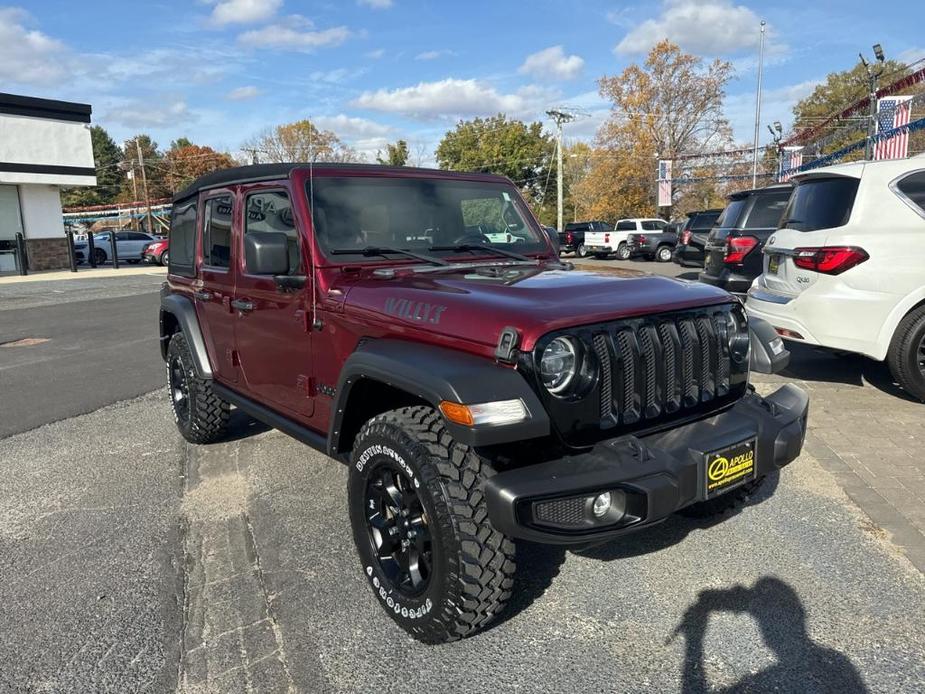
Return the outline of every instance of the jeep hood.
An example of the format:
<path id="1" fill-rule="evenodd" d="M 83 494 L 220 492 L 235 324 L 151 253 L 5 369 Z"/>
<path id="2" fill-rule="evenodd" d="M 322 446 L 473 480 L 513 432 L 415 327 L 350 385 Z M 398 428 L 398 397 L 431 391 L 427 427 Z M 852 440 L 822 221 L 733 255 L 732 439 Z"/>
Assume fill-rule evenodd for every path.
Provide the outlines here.
<path id="1" fill-rule="evenodd" d="M 345 312 L 363 314 L 363 318 L 381 317 L 397 333 L 414 326 L 439 335 L 495 346 L 504 327 L 511 326 L 520 332 L 522 349 L 531 349 L 538 338 L 553 330 L 635 316 L 729 302 L 732 298 L 726 292 L 708 285 L 629 270 L 591 271 L 548 269 L 541 267 L 497 263 L 425 272 L 400 271 L 390 279 L 368 273 L 346 287 Z"/>

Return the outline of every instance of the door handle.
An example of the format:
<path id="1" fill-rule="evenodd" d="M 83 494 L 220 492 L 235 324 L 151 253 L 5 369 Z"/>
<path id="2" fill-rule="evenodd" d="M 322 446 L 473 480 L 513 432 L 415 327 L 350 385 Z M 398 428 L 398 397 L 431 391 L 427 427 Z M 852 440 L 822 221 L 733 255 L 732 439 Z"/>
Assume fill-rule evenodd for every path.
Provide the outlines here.
<path id="1" fill-rule="evenodd" d="M 247 299 L 235 299 L 231 301 L 231 306 L 235 309 L 242 312 L 249 312 L 255 310 L 255 303 Z"/>
<path id="2" fill-rule="evenodd" d="M 194 291 L 194 297 L 199 300 L 204 301 L 210 301 L 213 296 L 211 292 L 205 291 Z"/>

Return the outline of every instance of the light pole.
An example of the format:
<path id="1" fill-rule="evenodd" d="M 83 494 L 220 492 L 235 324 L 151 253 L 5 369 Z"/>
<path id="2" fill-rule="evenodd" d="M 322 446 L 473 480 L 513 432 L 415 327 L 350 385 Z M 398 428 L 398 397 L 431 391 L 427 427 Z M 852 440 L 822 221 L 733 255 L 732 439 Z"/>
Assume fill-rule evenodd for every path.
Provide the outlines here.
<path id="1" fill-rule="evenodd" d="M 876 133 L 876 118 L 878 81 L 884 70 L 885 57 L 881 45 L 878 43 L 873 45 L 873 51 L 878 67 L 873 69 L 862 53 L 858 54 L 868 76 L 869 102 L 868 131 L 865 148 L 865 160 L 873 160 L 873 144 Z"/>
<path id="2" fill-rule="evenodd" d="M 557 130 L 557 230 L 562 232 L 563 226 L 563 165 L 562 142 L 562 125 L 575 119 L 575 115 L 560 109 L 551 109 L 545 113 L 556 122 Z"/>
<path id="3" fill-rule="evenodd" d="M 760 26 L 759 54 L 757 78 L 756 108 L 755 113 L 754 138 L 753 165 L 753 179 L 752 188 L 756 187 L 758 161 L 759 129 L 761 105 L 762 76 L 763 68 L 763 59 L 764 45 L 766 30 L 766 22 L 762 20 Z"/>
<path id="4" fill-rule="evenodd" d="M 780 182 L 783 162 L 781 147 L 782 135 L 783 130 L 780 121 L 776 121 L 771 125 L 767 126 L 770 133 L 775 144 L 777 159 L 777 182 Z"/>

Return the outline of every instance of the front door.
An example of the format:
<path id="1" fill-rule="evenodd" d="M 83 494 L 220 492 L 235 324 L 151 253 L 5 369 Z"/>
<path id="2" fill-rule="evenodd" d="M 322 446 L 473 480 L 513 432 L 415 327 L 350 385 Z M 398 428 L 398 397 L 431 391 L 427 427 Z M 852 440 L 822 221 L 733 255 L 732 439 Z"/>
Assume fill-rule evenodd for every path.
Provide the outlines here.
<path id="1" fill-rule="evenodd" d="M 232 231 L 233 193 L 228 189 L 210 193 L 201 203 L 200 246 L 199 274 L 194 287 L 194 300 L 203 330 L 211 364 L 219 379 L 226 382 L 235 383 L 239 380 L 238 360 L 234 350 L 234 324 L 231 302 L 234 297 L 235 279 L 232 270 Z"/>
<path id="2" fill-rule="evenodd" d="M 250 232 L 284 232 L 289 238 L 289 275 L 309 275 L 303 265 L 302 246 L 304 242 L 299 231 L 305 224 L 298 224 L 287 185 L 278 183 L 249 186 L 241 190 L 242 207 L 241 233 L 238 245 L 238 275 L 233 306 L 235 314 L 235 338 L 247 394 L 283 414 L 310 416 L 314 409 L 308 297 L 313 289 L 311 276 L 305 288 L 297 291 L 282 291 L 271 277 L 249 274 L 243 254 L 243 239 Z"/>

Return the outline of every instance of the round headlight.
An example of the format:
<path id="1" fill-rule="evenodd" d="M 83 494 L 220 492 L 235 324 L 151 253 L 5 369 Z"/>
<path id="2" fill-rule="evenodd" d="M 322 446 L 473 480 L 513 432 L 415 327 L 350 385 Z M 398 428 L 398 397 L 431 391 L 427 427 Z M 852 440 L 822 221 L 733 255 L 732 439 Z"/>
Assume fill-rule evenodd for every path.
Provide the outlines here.
<path id="1" fill-rule="evenodd" d="M 571 339 L 564 337 L 557 337 L 544 349 L 540 361 L 540 374 L 544 385 L 551 394 L 560 394 L 573 382 L 577 372 L 577 350 L 575 344 Z"/>

